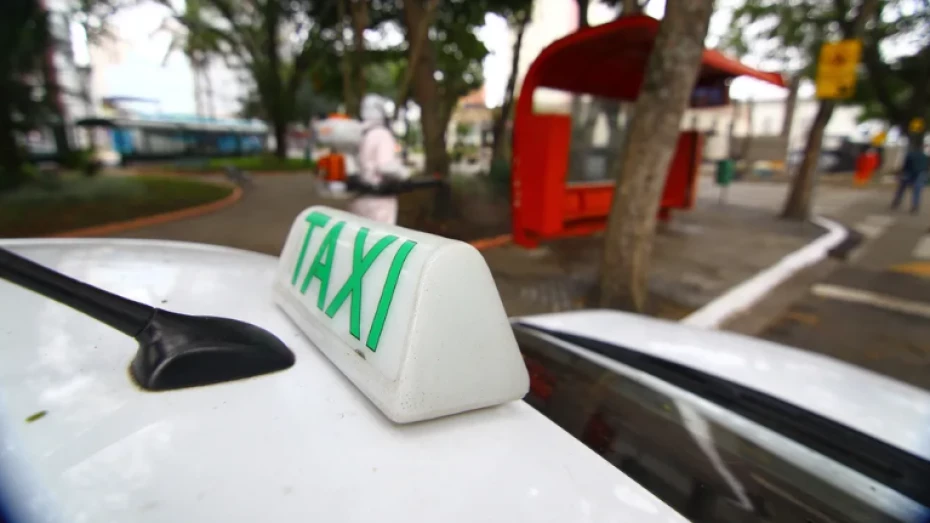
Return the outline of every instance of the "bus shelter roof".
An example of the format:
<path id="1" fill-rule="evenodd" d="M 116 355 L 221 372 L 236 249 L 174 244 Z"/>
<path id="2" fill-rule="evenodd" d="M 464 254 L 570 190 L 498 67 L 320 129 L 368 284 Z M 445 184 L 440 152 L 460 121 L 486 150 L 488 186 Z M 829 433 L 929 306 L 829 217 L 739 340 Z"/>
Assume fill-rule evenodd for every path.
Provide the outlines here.
<path id="1" fill-rule="evenodd" d="M 521 92 L 530 94 L 537 86 L 628 101 L 636 100 L 641 88 L 645 69 L 656 39 L 660 22 L 648 16 L 639 15 L 622 17 L 613 22 L 580 30 L 554 42 L 544 49 L 532 64 Z M 759 71 L 713 50 L 704 50 L 696 88 L 717 86 L 736 76 L 749 76 L 785 88 L 783 77 L 777 73 Z"/>

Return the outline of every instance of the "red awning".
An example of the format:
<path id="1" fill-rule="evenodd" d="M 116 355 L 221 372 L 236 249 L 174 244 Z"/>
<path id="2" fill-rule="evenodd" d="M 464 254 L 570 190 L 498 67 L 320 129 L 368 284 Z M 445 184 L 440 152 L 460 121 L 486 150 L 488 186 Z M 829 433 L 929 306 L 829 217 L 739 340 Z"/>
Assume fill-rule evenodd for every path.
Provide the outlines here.
<path id="1" fill-rule="evenodd" d="M 520 92 L 527 93 L 538 87 L 544 87 L 630 101 L 635 100 L 640 90 L 647 61 L 653 46 L 660 22 L 648 16 L 627 16 L 610 23 L 580 30 L 554 42 L 542 51 L 533 63 L 525 79 L 526 84 Z M 715 85 L 723 80 L 740 76 L 750 76 L 785 88 L 781 74 L 758 71 L 712 50 L 704 50 L 702 66 L 697 83 L 698 87 Z"/>

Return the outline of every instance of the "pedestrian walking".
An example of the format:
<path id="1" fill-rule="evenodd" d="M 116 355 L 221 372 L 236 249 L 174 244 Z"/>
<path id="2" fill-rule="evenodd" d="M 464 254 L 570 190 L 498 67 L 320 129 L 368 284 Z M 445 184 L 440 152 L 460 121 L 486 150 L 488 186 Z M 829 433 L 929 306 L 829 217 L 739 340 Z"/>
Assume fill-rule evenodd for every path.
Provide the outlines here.
<path id="1" fill-rule="evenodd" d="M 900 205 L 906 191 L 910 188 L 912 193 L 911 213 L 915 214 L 919 212 L 921 193 L 928 176 L 928 166 L 930 162 L 927 151 L 923 150 L 920 146 L 915 144 L 911 146 L 905 157 L 904 164 L 900 174 L 898 187 L 891 206 L 892 209 L 897 209 Z"/>

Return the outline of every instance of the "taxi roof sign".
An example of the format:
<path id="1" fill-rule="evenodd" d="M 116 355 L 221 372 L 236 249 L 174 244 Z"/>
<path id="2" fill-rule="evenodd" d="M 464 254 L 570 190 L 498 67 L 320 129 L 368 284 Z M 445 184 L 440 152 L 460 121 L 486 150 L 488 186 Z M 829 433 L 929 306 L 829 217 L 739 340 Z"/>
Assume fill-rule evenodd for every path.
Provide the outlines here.
<path id="1" fill-rule="evenodd" d="M 401 423 L 420 421 L 520 399 L 528 392 L 529 378 L 490 271 L 478 250 L 462 242 L 372 221 L 341 211 L 325 207 L 310 207 L 297 217 L 287 237 L 275 278 L 275 300 L 311 340 L 389 419 Z"/>

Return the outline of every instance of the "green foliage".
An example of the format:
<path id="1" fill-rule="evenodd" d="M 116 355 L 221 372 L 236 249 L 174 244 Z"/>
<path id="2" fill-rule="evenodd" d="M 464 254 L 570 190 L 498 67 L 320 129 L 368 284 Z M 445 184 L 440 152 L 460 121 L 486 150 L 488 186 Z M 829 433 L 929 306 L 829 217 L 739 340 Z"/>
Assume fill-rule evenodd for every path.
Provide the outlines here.
<path id="1" fill-rule="evenodd" d="M 7 113 L 2 116 L 9 120 L 2 122 L 11 126 L 14 131 L 26 131 L 39 125 L 49 116 L 40 99 L 41 87 L 39 79 L 43 53 L 51 41 L 48 29 L 48 18 L 37 0 L 14 0 L 3 7 L 3 16 L 0 16 L 0 94 L 0 103 Z"/>
<path id="2" fill-rule="evenodd" d="M 87 176 L 95 176 L 99 171 L 99 165 L 95 162 L 94 153 L 91 149 L 72 149 L 60 158 L 60 166 L 77 171 Z"/>
<path id="3" fill-rule="evenodd" d="M 218 59 L 223 56 L 223 51 L 218 34 L 212 30 L 205 20 L 200 0 L 186 0 L 184 11 L 172 19 L 165 20 L 162 25 L 162 29 L 167 30 L 173 35 L 163 59 L 163 64 L 167 62 L 172 53 L 179 52 L 183 53 L 190 63 L 195 77 L 195 90 L 200 77 L 206 77 L 211 60 Z M 197 92 L 198 113 L 200 110 L 200 96 Z M 174 21 L 173 28 L 169 21 Z"/>
<path id="4" fill-rule="evenodd" d="M 394 101 L 399 94 L 399 87 L 406 69 L 406 60 L 398 50 L 387 50 L 385 51 L 368 53 L 368 62 L 365 67 L 365 77 L 367 85 L 367 93 L 379 94 Z"/>
<path id="5" fill-rule="evenodd" d="M 467 137 L 471 131 L 472 126 L 466 123 L 458 122 L 456 125 L 456 136 L 460 139 Z"/>
<path id="6" fill-rule="evenodd" d="M 293 117 L 298 93 L 307 78 L 313 79 L 313 74 L 333 65 L 327 58 L 333 41 L 326 38 L 325 28 L 305 17 L 310 3 L 306 0 L 283 2 L 279 0 L 256 0 L 248 3 L 231 0 L 197 0 L 197 17 L 188 16 L 188 11 L 174 14 L 174 19 L 187 29 L 189 39 L 197 35 L 196 42 L 203 42 L 220 55 L 229 66 L 244 73 L 252 83 L 259 112 L 270 121 L 278 139 L 276 154 L 283 158 L 286 152 L 286 127 Z M 159 0 L 166 5 L 172 4 L 169 0 Z"/>
<path id="7" fill-rule="evenodd" d="M 857 87 L 857 92 L 853 102 L 864 106 L 866 115 L 882 119 L 905 131 L 911 118 L 920 117 L 930 119 L 930 20 L 930 2 L 923 0 L 916 2 L 908 0 L 881 0 L 877 22 L 867 29 L 863 57 L 865 65 L 864 77 Z M 922 134 L 916 138 L 922 139 Z"/>
<path id="8" fill-rule="evenodd" d="M 81 26 L 85 33 L 88 43 L 97 44 L 105 40 L 114 40 L 115 36 L 109 20 L 122 9 L 134 5 L 138 0 L 72 0 L 67 2 L 65 8 L 68 19 L 77 23 Z"/>
<path id="9" fill-rule="evenodd" d="M 503 159 L 498 159 L 491 162 L 488 178 L 490 183 L 496 192 L 509 196 L 511 181 L 511 166 L 510 161 Z"/>
<path id="10" fill-rule="evenodd" d="M 154 177 L 150 176 L 81 178 L 76 176 L 63 176 L 56 186 L 44 186 L 39 183 L 28 183 L 16 190 L 0 194 L 0 237 L 24 237 L 45 235 L 68 230 L 135 218 L 197 205 L 220 199 L 231 193 L 232 187 L 177 177 Z"/>
<path id="11" fill-rule="evenodd" d="M 408 127 L 403 137 L 404 144 L 409 147 L 414 147 L 422 145 L 423 136 L 422 135 L 422 128 L 418 122 L 407 122 Z"/>
<path id="12" fill-rule="evenodd" d="M 930 80 L 930 3 L 924 0 L 880 0 L 876 19 L 866 26 L 866 35 L 863 41 L 863 63 L 855 96 L 845 103 L 863 107 L 863 119 L 880 118 L 902 128 L 915 116 L 930 117 L 930 91 L 926 88 Z M 740 55 L 752 54 L 759 59 L 777 63 L 785 70 L 797 72 L 809 80 L 815 77 L 817 60 L 822 42 L 841 39 L 849 30 L 855 10 L 862 2 L 854 0 L 801 0 L 790 2 L 778 0 L 745 0 L 733 13 L 730 30 L 723 42 L 724 46 Z M 895 56 L 895 50 L 913 49 L 903 56 Z"/>
<path id="13" fill-rule="evenodd" d="M 729 31 L 722 40 L 722 46 L 740 56 L 751 54 L 759 60 L 777 63 L 782 70 L 798 72 L 808 78 L 814 78 L 817 57 L 823 41 L 840 39 L 842 26 L 851 22 L 849 9 L 839 9 L 837 1 L 803 0 L 788 2 L 777 0 L 746 0 L 733 11 Z"/>
<path id="14" fill-rule="evenodd" d="M 43 53 L 51 42 L 48 26 L 48 18 L 38 0 L 13 0 L 4 4 L 0 18 L 0 189 L 10 189 L 24 182 L 28 178 L 23 170 L 24 155 L 17 137 L 40 125 L 51 117 L 47 107 L 43 100 L 41 86 Z"/>
<path id="15" fill-rule="evenodd" d="M 454 162 L 459 162 L 466 159 L 472 158 L 477 159 L 477 155 L 479 152 L 479 147 L 473 145 L 457 144 L 453 148 L 451 157 Z"/>
<path id="16" fill-rule="evenodd" d="M 482 62 L 489 52 L 485 45 L 476 36 L 476 26 L 467 23 L 457 24 L 457 19 L 468 20 L 463 16 L 459 17 L 451 16 L 441 8 L 434 29 L 430 34 L 430 41 L 436 52 L 437 70 L 441 73 L 437 80 L 444 113 L 451 115 L 459 98 L 480 87 L 484 83 Z M 480 19 L 483 24 L 483 13 Z"/>
<path id="17" fill-rule="evenodd" d="M 208 172 L 220 171 L 228 167 L 235 167 L 245 171 L 258 172 L 291 171 L 312 171 L 315 167 L 315 162 L 310 160 L 291 158 L 282 159 L 271 155 L 259 155 L 257 156 L 231 157 L 208 158 L 205 162 L 192 165 L 181 165 L 177 166 L 179 170 L 187 171 Z"/>

